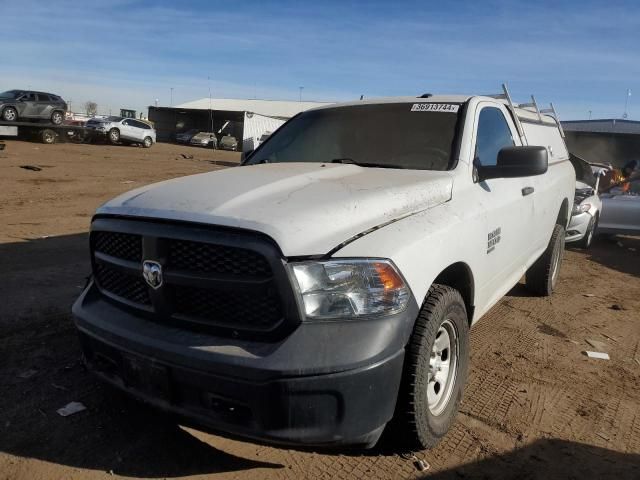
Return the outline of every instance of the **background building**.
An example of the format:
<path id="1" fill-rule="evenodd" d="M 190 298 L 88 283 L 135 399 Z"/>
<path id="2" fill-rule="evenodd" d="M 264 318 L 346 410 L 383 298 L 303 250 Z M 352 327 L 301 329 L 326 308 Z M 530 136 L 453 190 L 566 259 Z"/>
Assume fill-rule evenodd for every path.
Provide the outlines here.
<path id="1" fill-rule="evenodd" d="M 264 132 L 272 132 L 288 119 L 302 111 L 329 104 L 325 102 L 262 100 L 254 99 L 214 99 L 204 98 L 172 107 L 149 107 L 149 120 L 155 123 L 158 141 L 173 141 L 177 133 L 193 129 L 204 131 L 213 131 L 218 138 L 227 133 L 237 138 L 243 150 L 250 150 L 257 146 L 257 141 Z"/>
<path id="2" fill-rule="evenodd" d="M 640 121 L 616 119 L 602 119 L 598 120 L 587 120 L 565 121 L 561 122 L 565 133 L 568 150 L 590 162 L 609 163 L 617 167 L 621 167 L 630 160 L 640 159 Z"/>

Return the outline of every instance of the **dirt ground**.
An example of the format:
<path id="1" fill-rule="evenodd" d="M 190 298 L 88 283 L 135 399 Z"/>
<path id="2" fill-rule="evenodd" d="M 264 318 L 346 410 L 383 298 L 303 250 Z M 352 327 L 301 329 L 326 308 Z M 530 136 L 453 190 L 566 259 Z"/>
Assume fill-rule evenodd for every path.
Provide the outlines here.
<path id="1" fill-rule="evenodd" d="M 640 478 L 640 238 L 598 239 L 590 251 L 567 250 L 557 292 L 550 298 L 530 297 L 519 284 L 472 329 L 471 371 L 463 402 L 455 425 L 436 449 L 414 453 L 431 467 L 420 473 L 411 457 L 398 455 L 390 444 L 370 451 L 298 451 L 242 442 L 187 429 L 95 380 L 82 366 L 69 308 L 90 273 L 87 236 L 90 218 L 97 205 L 119 193 L 153 181 L 218 169 L 238 161 L 238 154 L 163 144 L 150 148 L 95 145 L 51 145 L 10 141 L 0 157 L 0 480 L 133 478 L 384 479 L 428 477 L 438 479 L 494 478 L 545 479 Z M 600 340 L 611 361 L 588 359 L 583 352 L 592 349 L 585 340 Z M 70 401 L 84 402 L 88 410 L 63 419 L 55 411 Z M 23 165 L 40 166 L 40 171 L 22 169 Z"/>

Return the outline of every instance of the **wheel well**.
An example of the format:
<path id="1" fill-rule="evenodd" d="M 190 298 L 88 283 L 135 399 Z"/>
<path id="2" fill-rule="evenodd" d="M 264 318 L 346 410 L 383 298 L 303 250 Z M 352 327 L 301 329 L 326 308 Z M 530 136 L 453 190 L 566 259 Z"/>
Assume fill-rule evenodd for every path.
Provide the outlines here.
<path id="1" fill-rule="evenodd" d="M 446 285 L 459 291 L 464 300 L 467 311 L 468 319 L 470 324 L 473 318 L 474 306 L 474 284 L 473 275 L 468 265 L 463 262 L 458 262 L 449 266 L 438 275 L 434 281 L 434 283 Z"/>
<path id="2" fill-rule="evenodd" d="M 556 222 L 556 224 L 561 225 L 565 228 L 568 226 L 570 218 L 569 215 L 569 201 L 565 198 L 562 203 Z"/>

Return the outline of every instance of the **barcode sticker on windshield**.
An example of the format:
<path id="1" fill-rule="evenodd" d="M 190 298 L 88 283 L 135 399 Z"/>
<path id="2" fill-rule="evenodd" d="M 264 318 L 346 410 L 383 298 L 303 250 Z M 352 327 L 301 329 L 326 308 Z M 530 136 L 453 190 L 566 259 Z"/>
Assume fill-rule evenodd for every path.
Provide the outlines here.
<path id="1" fill-rule="evenodd" d="M 459 108 L 459 104 L 449 104 L 427 103 L 417 103 L 412 105 L 411 111 L 432 112 L 436 112 L 457 113 Z"/>

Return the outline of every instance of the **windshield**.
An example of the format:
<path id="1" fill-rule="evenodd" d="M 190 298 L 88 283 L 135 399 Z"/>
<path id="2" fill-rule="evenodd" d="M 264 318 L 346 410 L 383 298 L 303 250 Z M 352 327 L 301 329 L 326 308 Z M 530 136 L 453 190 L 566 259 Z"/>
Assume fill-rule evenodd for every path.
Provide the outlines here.
<path id="1" fill-rule="evenodd" d="M 411 103 L 364 105 L 331 108 L 305 112 L 295 117 L 269 137 L 246 162 L 246 164 L 296 162 L 327 163 L 352 163 L 374 166 L 427 170 L 446 170 L 451 168 L 451 154 L 456 133 L 458 104 L 450 109 L 457 111 L 427 111 L 414 107 Z"/>
<path id="2" fill-rule="evenodd" d="M 14 99 L 19 97 L 21 95 L 22 91 L 18 90 L 11 90 L 0 93 L 0 97 L 5 98 L 10 98 Z"/>

